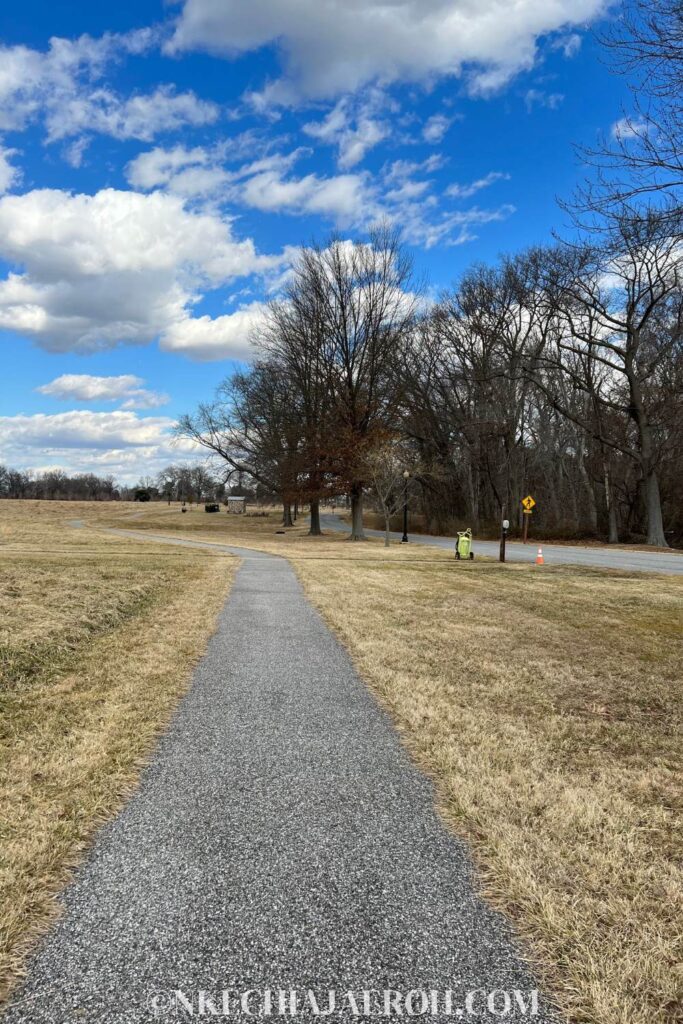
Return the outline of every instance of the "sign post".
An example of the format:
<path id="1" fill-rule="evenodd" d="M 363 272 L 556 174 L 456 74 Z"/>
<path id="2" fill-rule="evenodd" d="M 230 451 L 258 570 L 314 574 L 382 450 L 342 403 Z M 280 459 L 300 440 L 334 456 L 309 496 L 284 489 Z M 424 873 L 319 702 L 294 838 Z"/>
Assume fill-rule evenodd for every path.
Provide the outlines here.
<path id="1" fill-rule="evenodd" d="M 507 519 L 503 519 L 501 525 L 501 533 L 499 557 L 500 562 L 504 563 L 506 558 L 506 544 L 507 532 L 509 528 L 509 522 Z"/>
<path id="2" fill-rule="evenodd" d="M 524 520 L 523 529 L 523 543 L 527 544 L 529 516 L 532 514 L 533 509 L 536 504 L 535 500 L 531 495 L 527 495 L 522 501 L 521 503 L 523 507 Z"/>

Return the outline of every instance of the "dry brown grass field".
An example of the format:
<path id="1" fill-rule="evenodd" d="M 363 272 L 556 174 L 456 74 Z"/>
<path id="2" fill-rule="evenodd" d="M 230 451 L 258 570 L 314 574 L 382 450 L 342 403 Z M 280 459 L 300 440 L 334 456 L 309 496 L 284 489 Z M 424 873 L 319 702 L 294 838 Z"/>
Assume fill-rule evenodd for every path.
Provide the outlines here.
<path id="1" fill-rule="evenodd" d="M 470 840 L 487 897 L 512 918 L 543 978 L 571 1020 L 610 1024 L 662 1024 L 682 1018 L 683 969 L 682 768 L 683 591 L 679 580 L 564 568 L 486 565 L 384 565 L 322 564 L 301 560 L 297 568 L 311 598 L 351 652 L 359 670 L 393 718 L 417 763 L 434 780 L 440 809 L 453 829 Z"/>
<path id="2" fill-rule="evenodd" d="M 432 778 L 440 811 L 452 829 L 469 841 L 486 898 L 510 916 L 538 973 L 570 1021 L 598 1024 L 669 1024 L 680 1019 L 683 986 L 681 833 L 682 777 L 683 582 L 676 577 L 494 562 L 456 563 L 449 552 L 412 545 L 348 544 L 341 535 L 308 539 L 303 523 L 277 536 L 277 512 L 266 520 L 155 506 L 67 506 L 71 517 L 82 515 L 91 529 L 71 532 L 67 543 L 78 544 L 84 532 L 111 555 L 118 544 L 130 564 L 160 557 L 157 546 L 97 532 L 105 526 L 261 548 L 290 558 L 308 594 L 350 652 L 363 678 L 393 719 L 417 765 Z M 178 567 L 195 560 L 195 552 L 169 548 Z"/>
<path id="3" fill-rule="evenodd" d="M 238 560 L 199 551 L 139 544 L 85 529 L 71 529 L 66 523 L 96 507 L 86 503 L 0 501 L 0 910 L 0 994 L 6 994 L 34 937 L 45 927 L 55 912 L 54 894 L 62 887 L 98 824 L 114 814 L 135 783 L 140 768 L 189 681 L 191 669 L 206 645 Z"/>

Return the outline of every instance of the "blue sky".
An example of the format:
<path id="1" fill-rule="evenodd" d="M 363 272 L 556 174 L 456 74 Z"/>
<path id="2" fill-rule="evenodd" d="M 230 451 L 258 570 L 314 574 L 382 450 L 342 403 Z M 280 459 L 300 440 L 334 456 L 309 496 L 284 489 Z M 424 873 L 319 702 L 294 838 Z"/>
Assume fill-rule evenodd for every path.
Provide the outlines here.
<path id="1" fill-rule="evenodd" d="M 362 238 L 372 221 L 385 217 L 396 225 L 435 294 L 471 264 L 548 239 L 564 222 L 555 197 L 568 195 L 584 174 L 573 147 L 608 134 L 628 103 L 626 83 L 607 71 L 591 30 L 619 14 L 598 0 L 336 0 L 186 0 L 182 3 L 52 4 L 27 1 L 0 14 L 0 336 L 4 367 L 0 414 L 0 462 L 25 468 L 100 472 L 127 483 L 195 453 L 172 444 L 173 419 L 208 397 L 233 364 L 249 356 L 248 336 L 269 297 L 278 293 L 298 244 L 337 231 L 344 237 Z"/>

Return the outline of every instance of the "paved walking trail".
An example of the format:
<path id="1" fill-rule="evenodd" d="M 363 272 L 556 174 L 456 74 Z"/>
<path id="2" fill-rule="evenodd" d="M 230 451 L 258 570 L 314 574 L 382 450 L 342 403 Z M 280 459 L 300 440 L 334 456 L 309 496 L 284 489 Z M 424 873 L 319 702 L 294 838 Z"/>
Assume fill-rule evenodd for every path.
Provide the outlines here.
<path id="1" fill-rule="evenodd" d="M 679 551 L 646 551 L 615 547 L 548 544 L 541 541 L 545 564 L 573 564 L 586 566 L 618 569 L 628 571 L 643 571 L 670 574 L 683 574 L 683 553 Z M 534 562 L 540 542 L 530 540 L 526 546 L 520 542 L 508 541 L 506 549 L 507 561 Z M 417 534 L 408 534 L 410 543 L 446 548 L 454 552 L 455 538 Z M 475 538 L 472 543 L 475 554 L 499 558 L 499 541 L 482 541 Z M 321 524 L 324 530 L 349 531 L 349 524 L 336 515 L 328 513 L 321 515 Z M 364 532 L 370 536 L 383 537 L 385 532 L 366 528 Z M 391 538 L 401 540 L 401 532 L 391 532 Z"/>
<path id="2" fill-rule="evenodd" d="M 434 810 L 432 787 L 412 766 L 391 725 L 358 678 L 347 655 L 306 598 L 288 561 L 275 556 L 226 546 L 244 559 L 213 639 L 136 792 L 121 814 L 101 830 L 86 860 L 61 898 L 64 912 L 30 962 L 27 976 L 2 1024 L 135 1024 L 159 1019 L 190 1020 L 200 1016 L 200 989 L 215 999 L 203 1006 L 205 1018 L 221 1012 L 222 989 L 297 989 L 304 1006 L 297 1019 L 310 1019 L 305 990 L 314 989 L 326 1009 L 329 988 L 345 1008 L 335 1019 L 354 1020 L 346 990 L 454 990 L 453 1016 L 440 1011 L 429 1020 L 495 1021 L 483 992 L 509 990 L 513 1008 L 506 1020 L 523 1020 L 512 990 L 530 991 L 535 985 L 518 959 L 507 923 L 476 898 L 466 847 L 444 829 Z M 172 1013 L 168 1002 L 179 989 L 195 1010 L 192 1018 L 180 999 Z M 471 1000 L 472 1014 L 466 1013 L 465 992 L 481 989 Z M 535 1022 L 551 1020 L 542 1000 Z M 117 531 L 144 540 L 161 540 L 156 535 Z M 505 998 L 499 991 L 494 1006 L 501 1011 Z M 276 995 L 271 1019 L 280 1020 Z M 261 996 L 250 1007 L 258 1015 Z"/>

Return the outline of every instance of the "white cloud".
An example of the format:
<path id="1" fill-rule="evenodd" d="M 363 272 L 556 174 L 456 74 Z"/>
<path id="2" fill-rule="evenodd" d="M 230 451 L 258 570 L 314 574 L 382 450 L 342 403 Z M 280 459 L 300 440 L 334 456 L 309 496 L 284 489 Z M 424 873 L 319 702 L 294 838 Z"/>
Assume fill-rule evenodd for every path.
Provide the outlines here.
<path id="1" fill-rule="evenodd" d="M 251 239 L 235 240 L 230 223 L 214 213 L 189 212 L 181 198 L 156 191 L 150 195 L 106 189 L 92 195 L 73 195 L 57 190 L 43 190 L 0 198 L 0 257 L 24 270 L 0 281 L 0 327 L 22 333 L 50 351 L 92 351 L 122 344 L 148 343 L 176 323 L 184 321 L 203 292 L 245 275 L 274 273 L 286 263 L 288 257 L 259 256 Z"/>
<path id="2" fill-rule="evenodd" d="M 553 110 L 557 109 L 564 100 L 564 95 L 560 93 L 547 93 L 542 90 L 532 88 L 526 91 L 524 98 L 525 104 L 528 112 L 530 112 L 536 107 L 543 107 Z"/>
<path id="3" fill-rule="evenodd" d="M 124 411 L 100 412 L 75 410 L 51 415 L 41 414 L 0 417 L 0 438 L 4 446 L 40 448 L 44 451 L 54 448 L 113 448 L 146 446 L 165 442 L 175 422 L 167 417 L 139 417 L 136 413 Z"/>
<path id="4" fill-rule="evenodd" d="M 362 216 L 368 213 L 368 195 L 366 187 L 367 180 L 364 174 L 344 174 L 326 178 L 312 173 L 300 178 L 283 177 L 277 169 L 263 171 L 247 179 L 240 190 L 241 199 L 248 205 L 265 212 L 281 211 L 299 214 L 317 214 L 330 217 L 338 224 L 343 225 L 358 223 Z"/>
<path id="5" fill-rule="evenodd" d="M 96 412 L 84 410 L 73 410 L 53 415 L 37 414 L 0 417 L 0 462 L 28 469 L 61 468 L 69 472 L 95 472 L 101 475 L 113 474 L 120 482 L 133 482 L 143 474 L 154 475 L 168 463 L 201 458 L 201 450 L 190 441 L 174 439 L 174 420 L 168 417 L 152 416 L 143 417 L 128 411 Z"/>
<path id="6" fill-rule="evenodd" d="M 452 119 L 440 114 L 435 114 L 430 117 L 425 124 L 422 131 L 422 135 L 425 141 L 431 144 L 437 144 L 442 141 L 452 123 Z"/>
<path id="7" fill-rule="evenodd" d="M 369 91 L 359 104 L 354 104 L 350 97 L 345 97 L 338 102 L 322 121 L 306 123 L 302 129 L 310 136 L 328 144 L 337 146 L 339 168 L 349 169 L 361 161 L 367 152 L 388 137 L 391 131 L 390 125 L 379 114 L 390 102 L 380 90 L 373 89 Z"/>
<path id="8" fill-rule="evenodd" d="M 170 399 L 167 395 L 144 388 L 144 379 L 130 374 L 114 376 L 96 376 L 84 374 L 63 374 L 47 384 L 40 386 L 36 389 L 39 393 L 63 400 L 120 402 L 122 409 L 134 409 L 155 408 L 168 403 Z"/>
<path id="9" fill-rule="evenodd" d="M 85 35 L 73 40 L 52 37 L 47 51 L 37 51 L 24 46 L 0 46 L 0 130 L 23 128 L 26 122 L 44 107 L 50 107 L 75 94 L 101 76 L 106 66 L 123 54 L 141 51 L 150 45 L 152 37 L 149 30 L 125 35 L 107 34 L 97 39 Z"/>
<path id="10" fill-rule="evenodd" d="M 513 205 L 505 204 L 493 209 L 482 209 L 476 206 L 468 209 L 451 210 L 442 202 L 444 198 L 466 199 L 496 180 L 509 176 L 495 172 L 466 186 L 451 186 L 441 197 L 435 194 L 433 180 L 422 177 L 442 168 L 446 162 L 442 154 L 433 154 L 422 162 L 403 160 L 394 161 L 383 169 L 382 177 L 384 185 L 389 187 L 383 196 L 386 218 L 398 227 L 407 242 L 429 249 L 437 245 L 450 246 L 463 244 L 476 238 L 473 226 L 505 220 L 515 212 Z"/>
<path id="11" fill-rule="evenodd" d="M 329 217 L 340 227 L 353 226 L 366 227 L 383 219 L 395 225 L 406 242 L 428 248 L 439 244 L 454 245 L 473 240 L 471 226 L 505 219 L 515 211 L 509 203 L 492 210 L 483 210 L 477 207 L 450 212 L 443 209 L 438 197 L 433 193 L 433 181 L 429 179 L 415 179 L 414 175 L 440 166 L 440 158 L 422 163 L 395 161 L 379 179 L 366 174 L 348 174 L 324 179 L 312 173 L 302 178 L 284 177 L 275 169 L 262 172 L 246 180 L 241 191 L 242 202 L 265 211 L 278 211 L 296 214 L 314 213 Z M 468 186 L 463 186 L 464 192 L 457 198 L 465 198 L 507 176 L 494 173 Z"/>
<path id="12" fill-rule="evenodd" d="M 475 92 L 499 87 L 520 71 L 533 67 L 538 37 L 561 31 L 565 37 L 568 30 L 591 20 L 605 8 L 605 0 L 521 0 L 513 5 L 504 0 L 329 0 L 324 5 L 318 0 L 250 0 L 186 0 L 168 50 L 203 49 L 233 57 L 274 44 L 281 51 L 285 72 L 283 78 L 270 84 L 261 95 L 262 103 L 294 103 L 304 98 L 331 98 L 373 82 L 428 81 L 437 76 L 467 74 Z"/>
<path id="13" fill-rule="evenodd" d="M 407 179 L 396 187 L 390 189 L 384 193 L 384 199 L 392 203 L 401 203 L 414 200 L 423 196 L 430 190 L 432 183 L 427 180 L 416 181 L 412 179 Z"/>
<path id="14" fill-rule="evenodd" d="M 127 178 L 133 187 L 147 190 L 168 184 L 175 174 L 189 166 L 204 165 L 209 161 L 209 152 L 200 146 L 189 150 L 181 144 L 171 149 L 160 147 L 142 153 L 129 163 L 126 169 Z"/>
<path id="15" fill-rule="evenodd" d="M 157 148 L 141 153 L 129 163 L 126 169 L 127 179 L 134 188 L 149 190 L 161 187 L 166 188 L 178 195 L 189 197 L 208 197 L 220 192 L 234 177 L 219 165 L 220 153 L 213 153 L 202 147 L 188 149 L 180 145 L 171 149 Z"/>
<path id="16" fill-rule="evenodd" d="M 78 168 L 82 166 L 85 154 L 90 144 L 90 139 L 86 134 L 75 139 L 63 148 L 62 153 L 67 163 L 74 168 Z"/>
<path id="17" fill-rule="evenodd" d="M 4 148 L 0 145 L 0 196 L 10 190 L 19 180 L 21 176 L 20 171 L 9 160 L 16 155 L 16 150 Z"/>
<path id="18" fill-rule="evenodd" d="M 245 180 L 262 173 L 276 172 L 281 175 L 287 172 L 305 150 L 296 150 L 288 154 L 272 154 L 230 170 L 225 168 L 227 146 L 221 145 L 210 148 L 198 146 L 191 149 L 179 145 L 169 149 L 158 147 L 140 154 L 128 164 L 125 171 L 127 179 L 132 186 L 146 191 L 161 188 L 186 198 L 208 198 L 220 195 L 221 199 L 241 202 L 240 190 Z"/>
<path id="19" fill-rule="evenodd" d="M 423 161 L 419 162 L 402 159 L 394 161 L 384 168 L 384 177 L 386 181 L 393 182 L 401 182 L 417 173 L 425 173 L 430 174 L 442 168 L 448 161 L 440 154 L 436 154 L 431 155 Z"/>
<path id="20" fill-rule="evenodd" d="M 446 195 L 459 199 L 469 198 L 478 192 L 502 180 L 509 180 L 510 175 L 502 172 L 490 172 L 481 178 L 464 185 L 455 183 L 446 189 Z"/>
<path id="21" fill-rule="evenodd" d="M 474 237 L 467 228 L 467 224 L 483 223 L 510 215 L 514 209 L 509 205 L 490 211 L 479 210 L 450 212 L 442 208 L 441 198 L 435 194 L 433 178 L 425 177 L 445 166 L 443 155 L 435 153 L 423 161 L 396 160 L 385 166 L 377 176 L 361 172 L 324 177 L 314 173 L 296 176 L 293 167 L 309 151 L 298 149 L 287 154 L 275 153 L 229 171 L 218 162 L 223 155 L 222 151 L 176 147 L 170 150 L 157 148 L 139 156 L 127 168 L 129 180 L 140 187 L 163 187 L 174 193 L 206 197 L 214 194 L 222 200 L 272 213 L 283 213 L 295 216 L 315 214 L 331 221 L 338 227 L 366 227 L 383 218 L 396 225 L 407 241 L 428 247 L 438 244 L 460 244 Z M 468 185 L 455 185 L 446 191 L 446 197 L 464 199 L 508 175 L 493 173 Z M 226 324 L 211 328 L 211 337 L 219 337 Z M 180 334 L 184 337 L 189 333 L 183 324 Z M 183 350 L 184 345 L 177 343 L 177 351 Z M 207 344 L 206 352 L 213 350 L 211 344 Z"/>
<path id="22" fill-rule="evenodd" d="M 218 119 L 219 109 L 213 102 L 201 100 L 191 91 L 177 94 L 172 86 L 162 85 L 149 94 L 140 94 L 124 99 L 106 88 L 64 99 L 56 108 L 49 111 L 46 120 L 49 142 L 84 133 L 104 134 L 120 140 L 131 139 L 150 141 L 158 134 L 175 131 L 184 126 L 195 126 L 213 123 Z"/>
<path id="23" fill-rule="evenodd" d="M 163 335 L 160 346 L 165 351 L 184 354 L 194 359 L 205 361 L 224 359 L 249 360 L 253 357 L 254 351 L 250 343 L 250 337 L 254 328 L 263 317 L 266 309 L 265 303 L 253 302 L 230 314 L 212 318 L 205 316 L 186 319 L 171 326 Z"/>
<path id="24" fill-rule="evenodd" d="M 173 131 L 185 125 L 201 125 L 214 122 L 220 113 L 217 104 L 199 99 L 193 92 L 177 93 L 171 85 L 160 85 L 153 92 L 124 97 L 98 83 L 109 66 L 127 54 L 143 52 L 152 45 L 155 36 L 151 30 L 142 30 L 122 35 L 108 34 L 96 39 L 86 35 L 73 40 L 52 38 L 47 51 L 37 51 L 24 46 L 0 46 L 0 130 L 21 130 L 32 120 L 43 119 L 49 142 L 85 134 L 102 133 L 121 139 L 135 138 L 148 141 L 159 133 Z M 77 146 L 67 149 L 67 158 L 78 167 L 86 142 L 79 138 Z"/>
<path id="25" fill-rule="evenodd" d="M 211 152 L 198 146 L 190 151 L 180 146 L 170 150 L 158 148 L 140 155 L 128 165 L 126 173 L 131 184 L 147 189 L 163 187 L 176 194 L 195 197 L 219 196 L 222 200 L 268 212 L 280 212 L 295 215 L 317 214 L 328 218 L 341 225 L 355 224 L 366 218 L 374 207 L 368 176 L 364 174 L 343 174 L 327 177 L 313 173 L 296 177 L 291 172 L 293 166 L 307 151 L 298 149 L 286 154 L 273 154 L 229 171 L 220 163 L 223 151 Z"/>
<path id="26" fill-rule="evenodd" d="M 437 245 L 457 246 L 472 241 L 477 237 L 471 229 L 476 226 L 506 220 L 515 212 L 515 207 L 510 204 L 504 204 L 494 209 L 481 209 L 476 206 L 464 211 L 447 212 L 436 218 L 430 219 L 424 215 L 424 210 L 418 205 L 413 208 L 409 206 L 402 211 L 401 226 L 404 238 L 411 243 L 429 249 Z"/>
<path id="27" fill-rule="evenodd" d="M 569 33 L 571 34 L 559 36 L 553 43 L 553 49 L 562 51 L 564 56 L 569 60 L 578 53 L 582 44 L 582 37 L 577 33 Z"/>
<path id="28" fill-rule="evenodd" d="M 619 140 L 624 140 L 642 137 L 648 130 L 648 124 L 639 118 L 633 118 L 625 116 L 612 125 L 610 133 L 612 139 Z"/>

